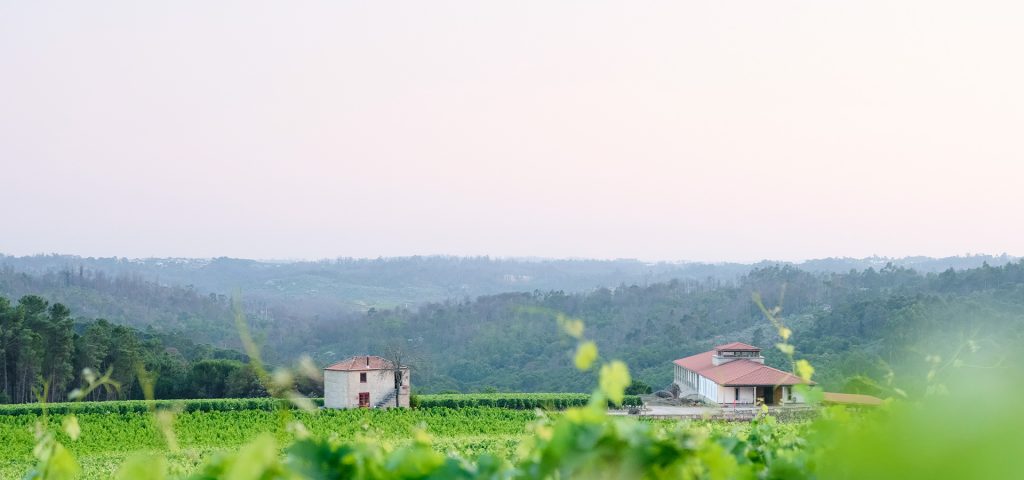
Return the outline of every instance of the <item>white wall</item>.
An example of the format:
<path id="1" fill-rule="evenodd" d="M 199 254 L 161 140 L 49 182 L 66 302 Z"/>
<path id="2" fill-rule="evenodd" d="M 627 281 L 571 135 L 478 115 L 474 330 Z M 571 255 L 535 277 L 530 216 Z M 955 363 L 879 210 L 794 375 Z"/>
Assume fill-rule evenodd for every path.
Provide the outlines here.
<path id="1" fill-rule="evenodd" d="M 698 374 L 678 365 L 674 365 L 675 369 L 674 381 L 682 387 L 684 386 L 696 392 L 707 399 L 714 402 L 720 402 L 721 397 L 718 384 Z"/>
<path id="2" fill-rule="evenodd" d="M 388 370 L 344 371 L 334 371 L 326 370 L 324 374 L 324 407 L 329 408 L 355 408 L 359 406 L 359 393 L 369 392 L 371 407 L 394 390 L 394 373 Z M 400 406 L 409 407 L 409 395 L 411 381 L 408 370 L 404 370 L 404 386 L 403 384 L 399 397 Z M 360 382 L 360 373 L 366 373 L 366 383 Z M 394 407 L 394 399 L 390 399 L 384 407 Z"/>
<path id="3" fill-rule="evenodd" d="M 737 404 L 753 404 L 756 397 L 756 387 L 751 387 L 745 386 L 741 387 L 721 386 L 719 392 L 719 398 L 722 398 L 721 403 L 726 404 L 731 404 L 735 402 Z M 736 400 L 735 389 L 739 387 L 740 399 Z"/>
<path id="4" fill-rule="evenodd" d="M 348 388 L 349 384 L 348 377 L 348 372 L 324 370 L 324 406 L 327 408 L 348 408 L 352 406 L 348 400 Z"/>
<path id="5" fill-rule="evenodd" d="M 367 372 L 367 383 L 360 383 L 358 373 L 354 371 L 350 378 L 350 392 L 370 392 L 370 403 L 371 407 L 389 394 L 394 391 L 394 373 L 389 370 L 372 370 Z M 402 390 L 402 394 L 399 399 L 401 406 L 408 407 L 409 377 L 409 371 L 405 370 Z M 352 393 L 350 396 L 354 402 L 354 406 L 358 406 L 358 394 Z M 393 398 L 383 407 L 387 408 L 396 405 Z"/>
<path id="6" fill-rule="evenodd" d="M 733 404 L 735 397 L 735 387 L 720 386 L 714 382 L 679 365 L 674 365 L 674 382 L 683 387 L 694 390 L 699 394 L 712 401 L 725 404 Z M 756 397 L 756 387 L 739 387 L 740 391 L 740 399 L 734 403 L 741 404 L 754 404 Z M 799 393 L 793 392 L 793 400 L 789 400 L 788 392 L 794 388 L 791 386 L 782 386 L 781 398 L 775 398 L 776 403 L 805 403 L 804 399 Z"/>
<path id="7" fill-rule="evenodd" d="M 805 400 L 804 396 L 797 391 L 794 387 L 786 387 L 793 390 L 793 400 L 789 403 L 806 403 Z M 813 386 L 810 388 L 814 388 Z"/>
<path id="8" fill-rule="evenodd" d="M 697 375 L 698 383 L 698 392 L 703 396 L 714 402 L 721 402 L 720 392 L 718 384 L 700 375 Z"/>

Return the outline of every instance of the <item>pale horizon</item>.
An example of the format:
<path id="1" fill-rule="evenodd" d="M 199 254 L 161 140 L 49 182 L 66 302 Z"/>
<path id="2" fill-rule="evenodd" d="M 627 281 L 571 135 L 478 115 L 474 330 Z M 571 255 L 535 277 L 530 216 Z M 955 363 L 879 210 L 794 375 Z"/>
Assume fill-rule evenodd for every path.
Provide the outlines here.
<path id="1" fill-rule="evenodd" d="M 12 254 L 8 252 L 0 252 L 0 257 L 27 258 L 38 256 L 64 256 L 88 259 L 118 258 L 130 261 L 179 260 L 192 260 L 209 261 L 223 258 L 268 263 L 312 263 L 344 260 L 365 261 L 403 259 L 420 257 L 425 258 L 488 258 L 495 261 L 541 262 L 556 261 L 629 261 L 664 264 L 693 264 L 722 265 L 726 264 L 749 265 L 774 262 L 796 264 L 824 260 L 904 260 L 914 258 L 940 259 L 955 258 L 965 259 L 986 257 L 995 258 L 1006 257 L 1018 261 L 1021 257 L 1004 252 L 1000 253 L 968 253 L 940 256 L 912 255 L 896 257 L 879 255 L 870 255 L 862 257 L 835 256 L 789 259 L 773 258 L 722 260 L 702 260 L 623 257 L 608 258 L 588 257 L 555 257 L 475 255 L 423 254 L 372 257 L 348 257 L 344 256 L 324 257 L 258 258 L 229 256 L 197 257 L 164 256 L 130 257 L 111 255 L 83 255 L 70 252 L 44 252 L 29 254 Z"/>
<path id="2" fill-rule="evenodd" d="M 1024 256 L 1024 142 L 1024 64 L 1013 60 L 1024 43 L 1024 5 L 1014 2 L 785 2 L 551 3 L 401 2 L 397 5 L 327 2 L 273 6 L 248 2 L 86 3 L 81 2 L 0 2 L 0 172 L 0 254 L 60 253 L 95 257 L 304 259 L 365 258 L 430 255 L 714 262 L 798 261 L 830 257 L 962 256 L 969 253 Z"/>

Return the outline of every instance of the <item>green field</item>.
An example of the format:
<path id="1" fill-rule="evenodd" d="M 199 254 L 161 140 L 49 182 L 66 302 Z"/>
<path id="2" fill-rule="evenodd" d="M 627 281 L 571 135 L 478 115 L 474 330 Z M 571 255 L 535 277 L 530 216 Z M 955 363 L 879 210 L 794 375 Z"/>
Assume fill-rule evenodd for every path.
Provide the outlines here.
<path id="1" fill-rule="evenodd" d="M 173 479 L 200 472 L 200 478 L 349 478 L 355 465 L 368 465 L 371 471 L 356 478 L 426 478 L 418 472 L 433 472 L 445 479 L 453 472 L 463 472 L 462 478 L 590 478 L 607 470 L 613 478 L 638 478 L 644 471 L 653 478 L 844 478 L 915 479 L 1014 478 L 1020 467 L 1018 438 L 1024 416 L 993 400 L 977 399 L 967 409 L 962 392 L 918 402 L 896 402 L 874 411 L 848 411 L 839 406 L 823 409 L 820 419 L 784 424 L 766 416 L 747 423 L 651 421 L 605 415 L 600 405 L 557 412 L 491 407 L 436 407 L 408 410 L 266 410 L 269 401 L 187 402 L 194 407 L 222 408 L 250 405 L 258 408 L 180 411 L 175 415 L 172 429 L 179 449 L 170 448 L 150 411 L 99 413 L 105 409 L 135 409 L 135 402 L 85 403 L 76 406 L 76 413 L 46 413 L 46 427 L 71 454 L 46 465 L 66 467 L 69 462 L 81 465 L 82 475 L 52 475 L 44 478 L 110 478 L 127 465 L 139 466 L 137 452 L 161 454 Z M 0 428 L 0 478 L 22 478 L 36 463 L 32 449 L 39 446 L 32 431 L 42 414 L 23 412 L 32 406 L 2 406 Z M 144 463 L 126 478 L 163 479 L 156 464 Z M 1018 390 L 1013 385 L 979 383 L 984 391 L 1006 393 Z M 81 429 L 77 441 L 69 437 L 63 421 L 75 417 Z M 297 419 L 309 433 L 310 440 L 299 440 L 292 426 Z M 225 473 L 239 465 L 247 466 L 241 476 Z M 492 476 L 485 472 L 503 472 L 512 476 Z M 432 440 L 424 441 L 418 431 L 426 432 Z M 261 472 L 291 472 L 264 476 Z"/>
<path id="2" fill-rule="evenodd" d="M 528 433 L 528 426 L 539 418 L 536 409 L 555 410 L 587 404 L 588 394 L 538 393 L 502 393 L 498 394 L 476 394 L 426 395 L 418 397 L 421 408 L 413 410 L 324 410 L 309 412 L 292 409 L 281 410 L 282 401 L 270 398 L 167 401 L 124 401 L 45 404 L 47 424 L 83 467 L 84 478 L 109 478 L 130 455 L 137 452 L 160 452 L 168 455 L 172 473 L 189 473 L 219 452 L 235 450 L 262 433 L 272 434 L 280 445 L 288 445 L 295 437 L 287 428 L 289 422 L 299 420 L 315 437 L 345 440 L 369 440 L 399 445 L 408 443 L 418 428 L 432 435 L 435 450 L 470 458 L 487 452 L 509 460 L 513 457 L 520 442 Z M 39 404 L 0 405 L 0 444 L 8 448 L 0 449 L 0 478 L 19 478 L 33 466 L 34 427 L 43 417 L 44 406 Z M 149 408 L 175 411 L 173 430 L 178 446 L 177 452 L 170 449 Z M 64 419 L 72 415 L 78 419 L 82 434 L 73 441 L 61 430 Z M 627 397 L 626 403 L 639 403 L 638 397 Z"/>
<path id="3" fill-rule="evenodd" d="M 284 416 L 279 412 L 256 410 L 182 412 L 175 417 L 174 430 L 181 451 L 170 453 L 152 417 L 145 413 L 86 413 L 77 415 L 82 435 L 74 442 L 62 431 L 57 437 L 75 456 L 83 468 L 85 478 L 108 478 L 129 455 L 137 451 L 156 451 L 169 453 L 173 472 L 187 473 L 219 451 L 235 449 L 264 432 L 274 435 L 281 444 L 287 444 L 294 437 L 284 428 L 288 419 L 300 420 L 315 436 L 354 440 L 362 438 L 399 444 L 409 441 L 418 426 L 433 436 L 436 450 L 472 457 L 485 451 L 510 458 L 527 431 L 527 425 L 538 417 L 534 411 L 481 407 L 457 409 L 435 408 L 415 410 L 325 410 L 315 413 L 291 411 Z M 20 478 L 35 463 L 31 453 L 34 445 L 33 426 L 40 417 L 34 414 L 0 416 L 0 460 L 0 478 Z M 60 431 L 64 415 L 48 415 L 48 421 L 53 431 Z"/>
<path id="4" fill-rule="evenodd" d="M 235 450 L 265 431 L 276 437 L 281 446 L 293 440 L 280 413 L 260 410 L 182 412 L 175 417 L 174 430 L 180 449 L 177 453 L 169 451 L 151 416 L 144 413 L 77 414 L 82 434 L 75 442 L 62 432 L 57 437 L 74 455 L 83 468 L 83 478 L 109 478 L 129 456 L 140 451 L 166 453 L 169 458 L 172 473 L 189 473 L 219 452 Z M 396 446 L 408 443 L 418 427 L 432 435 L 434 450 L 470 459 L 487 452 L 510 460 L 515 456 L 520 442 L 529 434 L 527 426 L 538 419 L 535 411 L 485 407 L 472 407 L 457 409 L 436 407 L 419 410 L 326 410 L 315 413 L 291 411 L 287 418 L 300 421 L 317 437 L 358 440 L 382 441 Z M 0 415 L 0 444 L 8 447 L 0 450 L 0 478 L 19 478 L 32 467 L 33 427 L 40 416 L 28 415 Z M 748 424 L 712 423 L 700 423 L 700 428 L 743 432 Z M 48 415 L 51 430 L 60 432 L 64 415 Z M 660 425 L 670 429 L 675 422 L 660 421 Z"/>

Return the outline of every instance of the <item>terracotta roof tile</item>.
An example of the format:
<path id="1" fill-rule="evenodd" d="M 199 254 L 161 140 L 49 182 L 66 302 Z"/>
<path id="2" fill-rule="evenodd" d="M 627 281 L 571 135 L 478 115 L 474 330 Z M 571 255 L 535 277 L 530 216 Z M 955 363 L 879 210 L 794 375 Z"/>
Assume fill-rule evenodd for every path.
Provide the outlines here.
<path id="1" fill-rule="evenodd" d="M 690 370 L 698 373 L 713 366 L 712 359 L 715 353 L 714 351 L 708 351 L 681 359 L 675 360 L 674 363 Z"/>
<path id="2" fill-rule="evenodd" d="M 363 355 L 349 358 L 333 364 L 325 368 L 325 370 L 336 371 L 349 371 L 372 370 L 382 370 L 391 368 L 391 362 L 379 356 L 371 356 Z"/>
<path id="3" fill-rule="evenodd" d="M 798 377 L 788 373 L 749 359 L 737 359 L 717 366 L 713 364 L 712 358 L 718 349 L 739 349 L 733 345 L 750 347 L 749 345 L 735 342 L 718 347 L 714 350 L 675 360 L 674 363 L 703 376 L 722 386 L 784 385 L 793 385 L 807 383 Z"/>
<path id="4" fill-rule="evenodd" d="M 735 360 L 716 366 L 706 369 L 699 373 L 709 379 L 720 385 L 730 385 L 733 379 L 743 377 L 755 372 L 762 368 L 771 368 L 754 361 L 743 359 L 745 360 Z"/>
<path id="5" fill-rule="evenodd" d="M 758 364 L 760 368 L 755 369 L 744 375 L 731 379 L 724 385 L 795 385 L 807 383 L 800 378 L 792 374 L 764 365 Z"/>

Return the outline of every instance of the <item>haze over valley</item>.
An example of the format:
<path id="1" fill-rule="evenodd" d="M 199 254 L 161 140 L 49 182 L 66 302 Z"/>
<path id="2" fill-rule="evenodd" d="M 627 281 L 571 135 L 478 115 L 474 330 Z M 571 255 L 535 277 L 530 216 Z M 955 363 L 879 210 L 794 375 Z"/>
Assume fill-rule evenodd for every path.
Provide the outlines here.
<path id="1" fill-rule="evenodd" d="M 668 383 L 665 359 L 702 350 L 727 338 L 774 345 L 773 329 L 751 300 L 755 293 L 780 306 L 793 326 L 796 344 L 827 373 L 821 374 L 829 386 L 840 389 L 859 376 L 878 378 L 886 373 L 874 358 L 919 369 L 913 351 L 950 348 L 942 343 L 970 334 L 995 339 L 1008 327 L 999 320 L 1024 307 L 1015 296 L 1024 262 L 1016 257 L 980 255 L 942 258 L 831 258 L 794 263 L 778 262 L 704 264 L 613 260 L 494 259 L 485 257 L 418 257 L 277 262 L 236 259 L 125 259 L 47 255 L 26 257 L 0 256 L 0 295 L 13 299 L 32 294 L 67 305 L 81 322 L 98 319 L 243 354 L 231 300 L 236 297 L 268 361 L 287 364 L 307 354 L 323 365 L 340 356 L 377 351 L 396 341 L 406 342 L 423 357 L 419 387 L 424 391 L 478 391 L 495 388 L 511 391 L 580 391 L 593 380 L 571 368 L 568 339 L 560 337 L 552 315 L 563 313 L 586 319 L 610 352 L 631 362 L 639 378 L 658 386 Z M 955 313 L 988 296 L 1000 299 L 999 308 L 967 323 Z M 944 334 L 894 340 L 892 329 L 919 329 L 923 320 L 940 323 Z M 466 358 L 476 358 L 477 366 L 468 369 Z M 776 352 L 770 352 L 768 361 L 781 362 Z"/>
<path id="2" fill-rule="evenodd" d="M 955 480 L 1021 477 L 1024 382 L 1024 140 L 1024 2 L 1007 0 L 707 1 L 324 1 L 0 1 L 0 479 L 65 480 L 395 480 L 788 479 Z"/>

